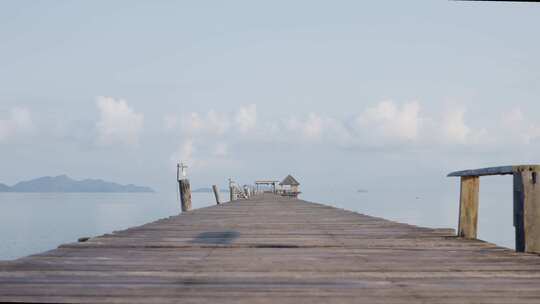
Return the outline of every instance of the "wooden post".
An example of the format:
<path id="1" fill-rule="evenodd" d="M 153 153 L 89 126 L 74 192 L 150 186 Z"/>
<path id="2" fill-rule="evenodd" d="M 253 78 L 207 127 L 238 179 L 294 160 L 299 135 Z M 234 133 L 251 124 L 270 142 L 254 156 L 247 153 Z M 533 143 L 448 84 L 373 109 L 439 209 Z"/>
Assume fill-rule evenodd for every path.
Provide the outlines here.
<path id="1" fill-rule="evenodd" d="M 525 252 L 524 226 L 524 197 L 522 176 L 521 172 L 514 172 L 513 175 L 513 222 L 515 229 L 515 250 L 519 252 Z"/>
<path id="2" fill-rule="evenodd" d="M 220 205 L 219 191 L 217 186 L 216 185 L 212 185 L 213 191 L 215 196 L 216 202 L 216 204 Z"/>
<path id="3" fill-rule="evenodd" d="M 516 250 L 522 250 L 529 253 L 540 253 L 540 186 L 538 183 L 538 171 L 529 169 L 523 169 L 515 173 L 514 178 L 514 199 L 518 199 L 515 202 L 514 216 L 517 221 L 516 230 Z"/>
<path id="4" fill-rule="evenodd" d="M 463 176 L 461 179 L 460 202 L 458 236 L 470 239 L 477 239 L 478 206 L 479 198 L 479 176 Z"/>
<path id="5" fill-rule="evenodd" d="M 179 182 L 180 195 L 181 199 L 181 208 L 182 212 L 190 211 L 192 207 L 191 196 L 190 184 L 188 179 L 181 179 L 177 182 Z"/>
<path id="6" fill-rule="evenodd" d="M 234 191 L 233 182 L 232 178 L 230 178 L 228 179 L 229 183 L 229 196 L 230 200 L 229 200 L 230 202 L 234 201 Z"/>

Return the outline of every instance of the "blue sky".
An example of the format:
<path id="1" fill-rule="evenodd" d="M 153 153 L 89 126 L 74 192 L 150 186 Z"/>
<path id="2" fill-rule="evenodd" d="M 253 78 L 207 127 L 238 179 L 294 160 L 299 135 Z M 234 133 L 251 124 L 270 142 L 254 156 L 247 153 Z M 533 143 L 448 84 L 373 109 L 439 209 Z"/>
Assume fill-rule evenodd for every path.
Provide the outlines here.
<path id="1" fill-rule="evenodd" d="M 538 38 L 540 4 L 464 2 L 422 0 L 416 1 L 189 1 L 0 1 L 0 182 L 9 183 L 42 175 L 68 174 L 77 178 L 94 177 L 149 185 L 161 190 L 172 188 L 175 161 L 187 160 L 194 185 L 205 186 L 212 183 L 224 183 L 230 175 L 245 183 L 256 178 L 282 177 L 291 172 L 309 188 L 322 187 L 330 177 L 338 188 L 374 188 L 393 178 L 399 178 L 401 187 L 417 187 L 416 178 L 426 179 L 431 187 L 446 186 L 445 172 L 464 168 L 518 163 L 539 162 L 540 112 L 540 42 Z"/>

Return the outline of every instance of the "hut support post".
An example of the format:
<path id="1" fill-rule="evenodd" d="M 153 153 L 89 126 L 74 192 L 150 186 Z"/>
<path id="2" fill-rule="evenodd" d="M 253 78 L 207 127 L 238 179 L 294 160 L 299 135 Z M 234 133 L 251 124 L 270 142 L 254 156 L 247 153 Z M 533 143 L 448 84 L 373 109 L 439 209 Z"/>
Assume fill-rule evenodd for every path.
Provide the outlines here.
<path id="1" fill-rule="evenodd" d="M 478 210 L 479 202 L 479 176 L 463 176 L 461 179 L 460 202 L 458 236 L 470 239 L 476 239 L 477 235 Z"/>

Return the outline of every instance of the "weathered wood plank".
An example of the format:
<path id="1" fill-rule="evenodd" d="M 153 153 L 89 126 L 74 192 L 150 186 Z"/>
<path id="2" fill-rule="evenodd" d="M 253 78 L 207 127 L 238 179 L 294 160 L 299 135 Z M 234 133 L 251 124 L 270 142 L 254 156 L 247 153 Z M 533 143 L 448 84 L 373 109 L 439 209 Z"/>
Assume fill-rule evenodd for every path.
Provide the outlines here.
<path id="1" fill-rule="evenodd" d="M 459 217 L 458 232 L 458 236 L 470 239 L 477 239 L 478 210 L 479 206 L 479 176 L 461 176 L 460 202 Z"/>
<path id="2" fill-rule="evenodd" d="M 478 169 L 465 170 L 453 172 L 448 174 L 447 176 L 450 177 L 476 176 L 501 175 L 513 174 L 514 171 L 513 166 L 502 166 L 498 167 L 494 167 Z"/>
<path id="3" fill-rule="evenodd" d="M 477 176 L 502 175 L 510 175 L 516 172 L 525 170 L 536 171 L 540 171 L 540 165 L 534 165 L 529 165 L 502 166 L 477 169 L 472 169 L 452 172 L 447 175 L 449 177 Z"/>
<path id="4" fill-rule="evenodd" d="M 540 296 L 540 258 L 535 255 L 519 253 L 483 241 L 457 238 L 451 229 L 433 229 L 402 224 L 305 201 L 265 194 L 234 202 L 200 209 L 144 225 L 90 239 L 86 242 L 66 244 L 57 249 L 12 261 L 0 263 L 0 301 L 53 302 L 124 303 L 328 303 L 538 303 Z"/>

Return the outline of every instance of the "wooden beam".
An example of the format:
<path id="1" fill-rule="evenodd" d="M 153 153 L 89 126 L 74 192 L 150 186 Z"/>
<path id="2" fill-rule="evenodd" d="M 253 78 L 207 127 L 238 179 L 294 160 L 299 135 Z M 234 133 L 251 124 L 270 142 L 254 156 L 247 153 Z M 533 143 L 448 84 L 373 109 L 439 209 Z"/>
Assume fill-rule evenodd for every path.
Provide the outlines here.
<path id="1" fill-rule="evenodd" d="M 467 170 L 458 171 L 450 173 L 446 176 L 451 177 L 474 176 L 504 175 L 508 175 L 525 170 L 536 170 L 540 171 L 540 165 L 529 164 L 531 165 L 501 166 Z"/>
<path id="2" fill-rule="evenodd" d="M 513 166 L 501 166 L 499 167 L 494 167 L 478 169 L 466 170 L 453 172 L 447 175 L 449 177 L 453 177 L 474 176 L 481 176 L 496 175 L 500 175 L 513 174 L 514 171 Z"/>
<path id="3" fill-rule="evenodd" d="M 458 231 L 458 236 L 470 239 L 477 239 L 478 206 L 479 204 L 479 176 L 463 176 L 461 179 L 460 202 L 459 220 Z"/>

